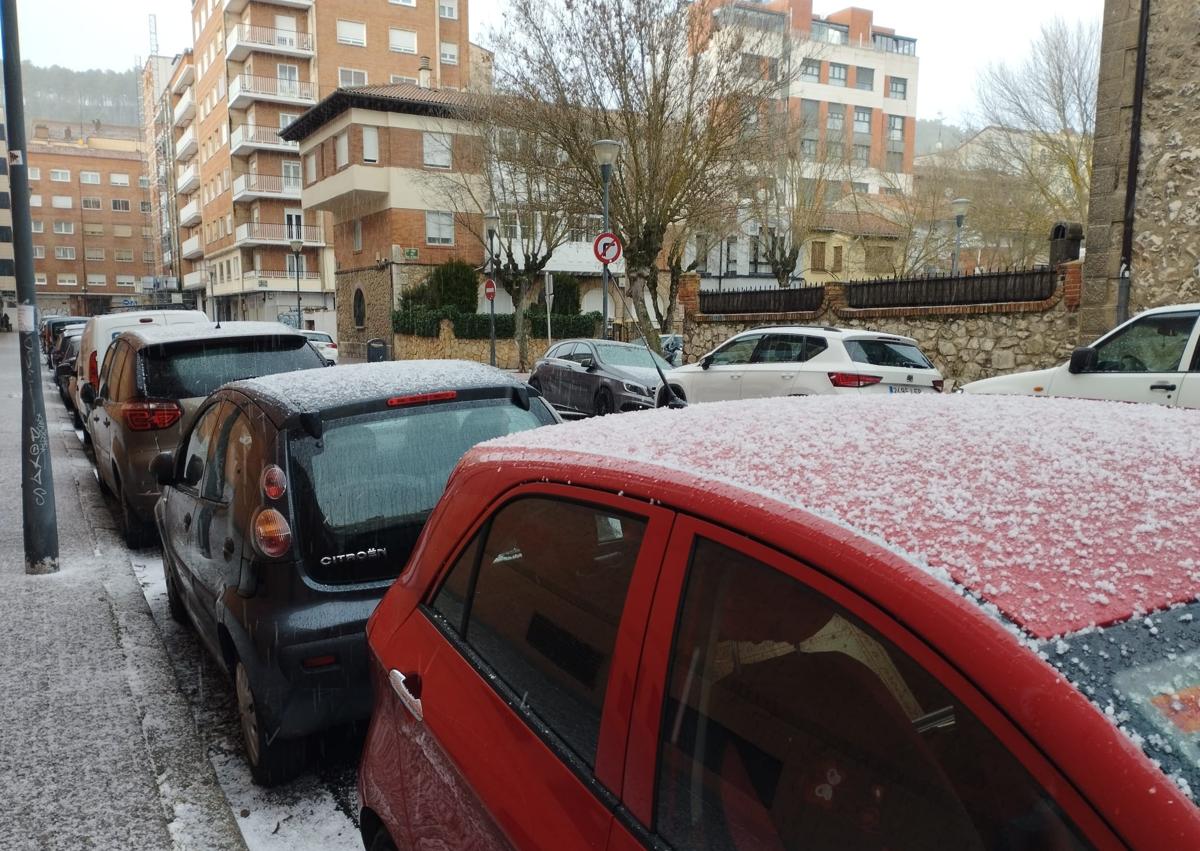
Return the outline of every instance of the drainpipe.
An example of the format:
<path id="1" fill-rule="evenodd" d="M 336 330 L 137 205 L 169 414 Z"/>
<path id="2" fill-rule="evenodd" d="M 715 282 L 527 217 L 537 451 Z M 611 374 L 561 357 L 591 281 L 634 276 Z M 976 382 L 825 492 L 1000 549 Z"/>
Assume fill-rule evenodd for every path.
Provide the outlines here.
<path id="1" fill-rule="evenodd" d="M 1140 162 L 1140 142 L 1143 106 L 1143 96 L 1146 74 L 1148 33 L 1150 13 L 1150 0 L 1141 0 L 1140 7 L 1137 52 L 1131 122 L 1129 154 L 1126 176 L 1126 188 L 1121 253 L 1121 270 L 1118 286 L 1117 311 L 1116 324 L 1124 323 L 1129 317 L 1129 304 L 1131 288 L 1132 254 L 1138 171 Z"/>

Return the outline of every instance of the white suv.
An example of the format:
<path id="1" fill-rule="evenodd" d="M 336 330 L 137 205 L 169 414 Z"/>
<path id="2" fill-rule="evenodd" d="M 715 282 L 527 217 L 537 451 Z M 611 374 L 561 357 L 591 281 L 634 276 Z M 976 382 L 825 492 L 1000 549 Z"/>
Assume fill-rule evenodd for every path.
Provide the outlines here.
<path id="1" fill-rule="evenodd" d="M 734 336 L 696 363 L 670 371 L 667 382 L 687 404 L 764 397 L 839 394 L 941 392 L 944 378 L 910 338 L 874 332 L 822 327 L 792 326 L 759 327 Z M 666 393 L 660 392 L 659 405 L 667 403 Z"/>
<path id="2" fill-rule="evenodd" d="M 1146 311 L 1119 326 L 1089 346 L 1075 349 L 1069 362 L 1053 368 L 995 377 L 970 383 L 961 388 L 967 393 L 1071 397 L 1128 402 L 1149 402 L 1185 408 L 1200 408 L 1200 303 L 1160 307 Z"/>

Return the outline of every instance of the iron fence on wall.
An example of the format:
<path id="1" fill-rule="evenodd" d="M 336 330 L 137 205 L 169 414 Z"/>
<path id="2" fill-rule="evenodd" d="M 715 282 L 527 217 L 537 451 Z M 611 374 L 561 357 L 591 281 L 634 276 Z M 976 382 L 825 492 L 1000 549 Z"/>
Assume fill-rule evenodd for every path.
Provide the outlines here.
<path id="1" fill-rule="evenodd" d="M 699 295 L 700 313 L 705 314 L 743 314 L 766 313 L 810 312 L 819 310 L 824 300 L 824 287 L 819 285 L 783 288 L 773 285 L 769 287 L 730 289 L 718 291 L 701 291 Z"/>
<path id="2" fill-rule="evenodd" d="M 938 275 L 871 281 L 848 282 L 845 288 L 847 303 L 852 308 L 924 307 L 932 306 L 1041 301 L 1052 296 L 1056 287 L 1056 273 L 1050 266 L 1037 268 L 985 272 L 961 276 Z"/>

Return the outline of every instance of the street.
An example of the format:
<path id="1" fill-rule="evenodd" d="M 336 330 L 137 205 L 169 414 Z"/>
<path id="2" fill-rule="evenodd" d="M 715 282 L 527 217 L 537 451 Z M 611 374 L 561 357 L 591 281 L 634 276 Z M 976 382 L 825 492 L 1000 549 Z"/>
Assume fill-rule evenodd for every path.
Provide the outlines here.
<path id="1" fill-rule="evenodd" d="M 361 849 L 355 818 L 355 774 L 362 732 L 340 731 L 316 743 L 321 767 L 276 790 L 253 786 L 241 749 L 230 681 L 198 643 L 193 632 L 172 621 L 167 611 L 164 577 L 157 548 L 131 552 L 120 543 L 112 500 L 101 496 L 88 456 L 43 365 L 42 374 L 53 464 L 61 553 L 60 574 L 28 577 L 23 572 L 19 469 L 20 396 L 17 333 L 0 334 L 1 437 L 0 488 L 6 496 L 0 508 L 0 568 L 7 588 L 0 598 L 0 689 L 0 784 L 7 792 L 9 813 L 0 822 L 0 848 L 160 849 L 168 847 L 206 849 Z"/>

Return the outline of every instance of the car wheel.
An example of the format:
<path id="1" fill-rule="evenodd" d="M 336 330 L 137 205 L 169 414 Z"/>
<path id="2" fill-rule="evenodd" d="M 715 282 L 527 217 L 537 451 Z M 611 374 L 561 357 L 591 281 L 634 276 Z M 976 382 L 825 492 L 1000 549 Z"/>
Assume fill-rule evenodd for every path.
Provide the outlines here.
<path id="1" fill-rule="evenodd" d="M 304 768 L 306 756 L 304 740 L 282 739 L 268 733 L 260 707 L 255 698 L 246 668 L 239 658 L 235 667 L 235 685 L 239 722 L 247 761 L 254 781 L 261 786 L 268 787 L 283 783 L 295 777 Z"/>
<path id="2" fill-rule="evenodd" d="M 144 548 L 150 545 L 153 541 L 149 528 L 137 515 L 123 493 L 123 488 L 116 492 L 116 497 L 119 501 L 121 514 L 121 531 L 127 547 L 134 550 Z"/>
<path id="3" fill-rule="evenodd" d="M 187 615 L 182 598 L 178 590 L 176 574 L 165 551 L 162 558 L 167 589 L 168 607 L 172 619 L 178 623 L 186 625 Z"/>
<path id="4" fill-rule="evenodd" d="M 385 827 L 381 826 L 376 832 L 368 848 L 368 851 L 398 851 L 398 848 L 392 840 Z"/>
<path id="5" fill-rule="evenodd" d="M 606 388 L 601 388 L 596 395 L 594 406 L 595 416 L 605 416 L 614 412 L 614 406 L 612 397 L 610 391 Z"/>
<path id="6" fill-rule="evenodd" d="M 668 406 L 671 400 L 667 391 L 669 387 L 665 386 L 659 389 L 656 401 L 656 406 L 660 408 Z M 686 396 L 682 388 L 672 383 L 669 388 L 674 391 L 675 396 L 682 402 L 686 404 Z"/>

